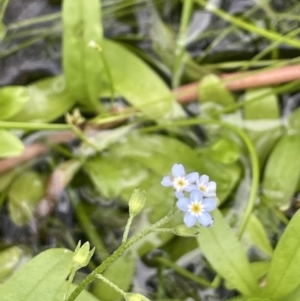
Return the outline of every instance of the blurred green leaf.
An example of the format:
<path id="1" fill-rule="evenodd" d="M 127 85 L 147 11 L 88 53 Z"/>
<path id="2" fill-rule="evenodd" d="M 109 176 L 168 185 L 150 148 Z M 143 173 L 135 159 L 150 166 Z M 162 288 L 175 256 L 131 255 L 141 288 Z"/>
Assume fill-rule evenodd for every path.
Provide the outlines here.
<path id="1" fill-rule="evenodd" d="M 214 225 L 210 228 L 202 228 L 197 238 L 199 245 L 205 256 L 217 273 L 232 284 L 235 288 L 245 295 L 250 296 L 256 295 L 258 291 L 258 286 L 255 279 L 246 256 L 237 238 L 233 233 L 226 221 L 218 210 L 215 210 L 213 214 L 215 221 Z"/>
<path id="2" fill-rule="evenodd" d="M 114 262 L 104 271 L 103 276 L 105 277 L 124 291 L 128 291 L 133 279 L 135 268 L 135 261 L 134 257 L 131 253 L 127 252 L 127 253 L 120 257 Z M 102 279 L 98 279 L 93 287 L 92 293 L 96 296 L 102 301 L 118 301 L 123 300 L 123 296 L 101 280 Z"/>
<path id="3" fill-rule="evenodd" d="M 295 134 L 300 135 L 300 108 L 297 108 L 288 116 L 287 120 L 288 120 L 287 124 L 287 128 L 288 130 L 291 134 Z"/>
<path id="4" fill-rule="evenodd" d="M 103 40 L 102 46 L 113 80 L 116 92 L 126 98 L 126 99 L 131 105 L 140 110 L 147 116 L 153 119 L 165 117 L 171 114 L 175 99 L 170 90 L 160 77 L 141 60 L 121 45 L 108 40 Z M 109 80 L 106 78 L 106 84 L 109 85 Z"/>
<path id="5" fill-rule="evenodd" d="M 23 251 L 20 247 L 16 246 L 13 246 L 1 252 L 0 253 L 0 282 L 3 282 L 3 280 L 12 274 L 15 269 L 22 259 Z"/>
<path id="6" fill-rule="evenodd" d="M 0 142 L 1 140 L 0 147 L 0 158 L 3 157 L 9 157 L 21 155 L 24 150 L 24 146 L 21 140 L 14 135 L 10 132 L 5 130 L 0 130 Z"/>
<path id="7" fill-rule="evenodd" d="M 209 74 L 204 77 L 201 81 L 198 90 L 199 94 L 200 102 L 214 102 L 219 104 L 223 106 L 226 106 L 235 104 L 235 99 L 225 86 L 225 85 L 221 79 L 217 76 L 213 74 Z"/>
<path id="8" fill-rule="evenodd" d="M 102 36 L 103 35 L 101 22 L 100 3 L 98 0 L 89 0 L 88 2 L 84 0 L 65 0 L 63 3 L 63 27 L 64 31 L 63 40 L 63 65 L 67 88 L 72 97 L 81 103 L 84 108 L 93 111 L 99 111 L 101 107 L 98 98 L 101 89 L 100 80 L 103 73 L 100 55 L 96 49 L 89 47 L 89 42 L 94 41 L 101 46 Z"/>
<path id="9" fill-rule="evenodd" d="M 65 249 L 57 249 L 53 248 L 41 253 L 30 261 L 13 275 L 8 281 L 0 286 L 1 301 L 48 301 L 53 301 L 57 293 L 64 282 L 72 267 L 72 262 L 73 252 Z"/>
<path id="10" fill-rule="evenodd" d="M 285 296 L 281 299 L 279 300 L 282 301 L 299 301 L 300 299 L 300 286 L 299 286 L 289 294 Z"/>
<path id="11" fill-rule="evenodd" d="M 251 242 L 258 248 L 267 255 L 271 257 L 272 257 L 273 251 L 272 247 L 271 246 L 265 230 L 262 224 L 258 218 L 253 214 L 252 213 L 248 222 L 246 230 L 244 235 L 248 236 Z"/>
<path id="12" fill-rule="evenodd" d="M 9 200 L 8 207 L 10 216 L 14 223 L 19 226 L 22 226 L 29 222 L 33 216 L 36 204 L 40 201 L 44 193 L 44 182 L 39 174 L 35 172 L 30 171 L 26 171 L 16 178 L 13 181 L 10 187 L 8 196 Z"/>
<path id="13" fill-rule="evenodd" d="M 260 89 L 247 90 L 244 96 L 244 100 L 245 104 L 244 109 L 244 118 L 247 120 L 259 120 L 276 119 L 280 119 L 280 113 L 278 103 L 277 95 L 273 93 L 272 88 L 258 88 Z M 256 100 L 249 103 L 246 103 L 254 98 Z"/>
<path id="14" fill-rule="evenodd" d="M 274 252 L 267 278 L 267 284 L 264 291 L 264 296 L 278 300 L 279 299 L 283 298 L 299 286 L 300 282 L 300 271 L 299 267 L 300 263 L 300 211 L 297 211 L 286 228 Z"/>
<path id="15" fill-rule="evenodd" d="M 293 195 L 297 186 L 300 174 L 300 158 L 299 154 L 300 144 L 300 136 L 295 136 L 283 135 L 276 145 L 268 160 L 264 174 L 262 183 L 263 193 L 274 205 L 286 208 L 290 205 L 290 199 Z"/>
<path id="16" fill-rule="evenodd" d="M 76 301 L 99 301 L 99 299 L 92 295 L 92 294 L 85 290 L 83 290 L 77 298 L 76 296 Z M 65 283 L 61 288 L 55 297 L 53 301 L 61 301 L 63 300 L 67 285 L 69 285 L 69 283 L 65 282 Z M 73 284 L 71 284 L 71 288 L 70 289 L 69 294 L 74 291 L 77 286 Z"/>
<path id="17" fill-rule="evenodd" d="M 27 103 L 29 99 L 29 95 L 28 91 L 26 87 L 18 86 L 7 86 L 5 87 L 0 89 L 0 108 L 1 106 L 0 115 L 0 120 L 5 120 L 11 117 L 20 111 L 21 111 L 25 104 Z"/>
<path id="18" fill-rule="evenodd" d="M 56 77 L 48 78 L 37 81 L 27 87 L 30 99 L 25 105 L 22 109 L 22 111 L 13 116 L 10 120 L 12 121 L 29 122 L 27 121 L 36 122 L 46 122 L 51 121 L 59 117 L 64 114 L 71 108 L 74 103 L 74 101 L 66 90 L 65 87 L 65 82 L 63 76 L 58 76 Z"/>
<path id="19" fill-rule="evenodd" d="M 85 170 L 91 178 L 94 183 L 99 190 L 103 195 L 104 197 L 109 198 L 113 198 L 118 196 L 121 190 L 121 170 L 123 166 L 122 162 L 116 158 L 109 156 L 97 156 L 86 161 L 84 165 Z"/>

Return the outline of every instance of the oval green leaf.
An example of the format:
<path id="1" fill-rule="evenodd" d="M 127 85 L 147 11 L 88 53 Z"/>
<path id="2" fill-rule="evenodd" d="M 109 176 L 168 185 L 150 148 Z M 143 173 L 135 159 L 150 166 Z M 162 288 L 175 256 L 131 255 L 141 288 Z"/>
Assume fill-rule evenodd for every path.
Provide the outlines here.
<path id="1" fill-rule="evenodd" d="M 8 87 L 1 88 L 0 91 L 0 120 L 5 120 L 11 117 L 20 111 L 23 107 L 28 101 L 29 99 L 29 95 L 28 91 L 26 87 L 18 86 L 6 86 Z"/>
<path id="2" fill-rule="evenodd" d="M 72 267 L 72 262 L 73 252 L 66 249 L 50 249 L 40 254 L 34 258 L 19 270 L 5 283 L 0 286 L 0 291 L 1 301 L 53 301 L 57 293 L 64 282 Z"/>
<path id="3" fill-rule="evenodd" d="M 296 189 L 300 174 L 300 158 L 299 154 L 300 146 L 300 136 L 295 135 L 291 136 L 285 134 L 278 142 L 270 156 L 267 163 L 262 183 L 263 193 L 270 201 L 274 205 L 284 208 L 288 207 L 290 203 L 290 199 L 293 195 Z"/>
<path id="4" fill-rule="evenodd" d="M 267 278 L 267 284 L 264 292 L 264 296 L 271 298 L 273 298 L 277 300 L 283 298 L 294 290 L 299 286 L 300 282 L 300 235 L 299 237 L 300 229 L 300 211 L 297 212 L 289 223 L 282 236 L 275 250 Z"/>
<path id="5" fill-rule="evenodd" d="M 244 295 L 249 296 L 257 295 L 258 291 L 258 286 L 255 279 L 246 256 L 237 238 L 233 233 L 231 229 L 219 210 L 214 211 L 215 224 L 210 228 L 202 228 L 197 238 L 199 245 L 205 256 L 216 271 L 220 275 Z"/>
<path id="6" fill-rule="evenodd" d="M 10 132 L 5 130 L 0 130 L 0 142 L 1 140 L 0 147 L 0 158 L 3 157 L 9 157 L 21 155 L 24 150 L 24 146 L 20 139 L 18 138 Z"/>

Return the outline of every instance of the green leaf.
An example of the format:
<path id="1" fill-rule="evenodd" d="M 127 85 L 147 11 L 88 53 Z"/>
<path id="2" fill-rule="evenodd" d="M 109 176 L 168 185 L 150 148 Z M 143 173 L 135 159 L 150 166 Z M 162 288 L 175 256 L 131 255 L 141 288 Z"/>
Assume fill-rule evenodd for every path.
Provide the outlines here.
<path id="1" fill-rule="evenodd" d="M 8 207 L 10 216 L 14 223 L 19 226 L 22 226 L 29 222 L 32 219 L 35 208 L 37 204 L 41 199 L 44 193 L 44 181 L 38 173 L 30 171 L 27 171 L 16 178 L 13 181 L 10 187 L 8 195 L 9 200 Z"/>
<path id="2" fill-rule="evenodd" d="M 300 271 L 299 267 L 300 263 L 300 211 L 298 211 L 291 220 L 288 225 L 279 241 L 279 242 L 275 250 L 267 278 L 267 284 L 265 288 L 264 295 L 270 298 L 279 299 L 284 297 L 290 293 L 299 286 L 300 282 Z"/>
<path id="3" fill-rule="evenodd" d="M 237 238 L 233 233 L 225 219 L 223 217 L 219 210 L 214 211 L 215 224 L 210 228 L 203 228 L 197 238 L 199 245 L 205 256 L 218 274 L 228 281 L 238 290 L 246 296 L 252 296 L 257 294 L 258 288 L 254 275 L 253 275 L 247 258 Z"/>
<path id="4" fill-rule="evenodd" d="M 295 134 L 300 135 L 300 108 L 297 108 L 288 116 L 287 121 L 287 127 L 288 131 L 292 134 Z"/>
<path id="5" fill-rule="evenodd" d="M 103 274 L 109 280 L 114 284 L 124 291 L 128 291 L 133 279 L 135 267 L 135 260 L 131 253 L 127 253 L 119 258 L 108 267 Z M 99 279 L 93 287 L 93 294 L 103 301 L 118 301 L 123 300 L 123 296 L 118 292 L 117 292 L 111 287 L 100 279 Z"/>
<path id="6" fill-rule="evenodd" d="M 0 157 L 9 157 L 21 155 L 24 150 L 24 146 L 20 139 L 14 135 L 10 132 L 5 130 L 0 130 L 0 142 L 1 140 L 0 147 Z"/>
<path id="7" fill-rule="evenodd" d="M 28 101 L 22 109 L 23 110 L 9 119 L 12 121 L 29 122 L 27 121 L 36 122 L 46 122 L 51 121 L 61 116 L 73 106 L 74 101 L 66 90 L 65 87 L 65 82 L 62 76 L 54 77 L 40 80 L 32 84 L 27 87 L 29 95 L 30 101 Z"/>
<path id="8" fill-rule="evenodd" d="M 270 243 L 265 230 L 262 224 L 258 218 L 253 214 L 252 214 L 248 222 L 245 234 L 243 237 L 248 236 L 251 242 L 258 248 L 267 255 L 272 256 L 273 252 L 273 250 Z"/>
<path id="9" fill-rule="evenodd" d="M 96 49 L 89 47 L 89 44 L 92 40 L 101 45 L 102 36 L 101 15 L 100 1 L 96 0 L 65 0 L 63 3 L 63 27 L 64 31 L 63 40 L 63 65 L 67 88 L 72 97 L 81 103 L 84 108 L 93 111 L 98 111 L 101 107 L 98 98 L 101 89 L 100 80 L 103 73 L 100 55 Z"/>
<path id="10" fill-rule="evenodd" d="M 300 136 L 292 136 L 284 135 L 278 142 L 270 156 L 267 163 L 262 183 L 263 193 L 274 205 L 286 208 L 290 205 L 290 199 L 293 195 L 296 189 L 300 174 L 300 158 L 299 154 L 300 144 Z"/>
<path id="11" fill-rule="evenodd" d="M 62 284 L 63 284 L 72 267 L 72 262 L 73 252 L 65 249 L 50 249 L 38 255 L 30 261 L 13 275 L 9 280 L 0 286 L 0 291 L 1 301 L 53 301 Z"/>
<path id="12" fill-rule="evenodd" d="M 225 86 L 225 85 L 221 79 L 217 76 L 213 74 L 209 74 L 204 77 L 201 81 L 199 87 L 199 97 L 201 102 L 214 102 L 219 104 L 223 106 L 226 106 L 235 104 L 235 99 Z"/>
<path id="13" fill-rule="evenodd" d="M 174 96 L 162 79 L 141 60 L 121 45 L 108 40 L 103 40 L 102 47 L 113 79 L 113 83 L 117 92 L 124 97 L 131 105 L 140 110 L 147 116 L 153 119 L 161 118 L 171 114 L 175 100 Z M 109 84 L 109 80 L 106 79 L 106 84 Z"/>
<path id="14" fill-rule="evenodd" d="M 113 198 L 118 196 L 121 190 L 121 169 L 123 164 L 116 158 L 109 156 L 98 156 L 88 160 L 84 165 L 85 170 L 91 178 L 94 183 L 99 190 L 103 195 L 104 197 L 109 198 Z"/>
<path id="15" fill-rule="evenodd" d="M 0 120 L 5 120 L 11 117 L 20 111 L 28 101 L 29 100 L 29 96 L 28 91 L 25 87 L 19 86 L 6 86 L 8 87 L 1 88 L 0 91 Z"/>
<path id="16" fill-rule="evenodd" d="M 246 103 L 244 107 L 244 118 L 250 120 L 258 120 L 275 119 L 279 119 L 280 115 L 277 96 L 273 92 L 272 88 L 262 88 L 258 89 L 255 89 L 247 91 L 244 96 L 244 100 Z M 250 101 L 255 99 L 255 101 L 248 102 Z"/>
<path id="17" fill-rule="evenodd" d="M 285 296 L 279 301 L 299 301 L 300 299 L 300 286 L 298 286 L 294 291 L 289 294 Z"/>
<path id="18" fill-rule="evenodd" d="M 11 275 L 20 262 L 22 258 L 23 254 L 23 250 L 19 247 L 17 246 L 13 246 L 1 252 L 0 253 L 0 280 L 2 283 L 4 279 Z"/>

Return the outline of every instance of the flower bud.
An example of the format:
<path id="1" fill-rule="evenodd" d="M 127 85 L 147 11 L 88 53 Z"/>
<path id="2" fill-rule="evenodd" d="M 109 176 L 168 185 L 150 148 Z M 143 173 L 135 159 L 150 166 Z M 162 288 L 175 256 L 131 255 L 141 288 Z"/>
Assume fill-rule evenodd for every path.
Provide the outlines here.
<path id="1" fill-rule="evenodd" d="M 135 189 L 129 201 L 129 211 L 130 215 L 134 217 L 135 216 L 139 214 L 144 207 L 145 206 L 146 198 L 146 193 L 144 190 L 142 191 L 139 189 Z"/>
<path id="2" fill-rule="evenodd" d="M 174 234 L 175 234 L 179 236 L 186 237 L 193 237 L 198 235 L 199 233 L 199 229 L 195 227 L 191 228 L 189 228 L 185 225 L 180 225 L 174 228 Z"/>
<path id="3" fill-rule="evenodd" d="M 149 299 L 144 296 L 140 294 L 132 293 L 126 293 L 126 295 L 124 297 L 125 300 L 128 301 L 150 301 Z"/>
<path id="4" fill-rule="evenodd" d="M 89 242 L 84 243 L 81 248 L 81 241 L 79 241 L 77 246 L 74 252 L 73 261 L 73 265 L 77 270 L 88 265 L 89 262 L 94 253 L 95 249 L 94 247 L 91 251 Z"/>

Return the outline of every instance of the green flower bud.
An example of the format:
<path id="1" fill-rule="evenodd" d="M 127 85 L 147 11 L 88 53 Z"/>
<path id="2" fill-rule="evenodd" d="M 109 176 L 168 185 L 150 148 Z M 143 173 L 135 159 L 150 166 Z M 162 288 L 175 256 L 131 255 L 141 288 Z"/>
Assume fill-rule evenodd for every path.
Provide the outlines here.
<path id="1" fill-rule="evenodd" d="M 95 249 L 94 247 L 91 251 L 89 242 L 84 243 L 81 248 L 81 241 L 79 241 L 77 246 L 74 252 L 73 261 L 73 267 L 78 270 L 79 269 L 88 265 L 89 262 L 94 253 Z"/>
<path id="2" fill-rule="evenodd" d="M 144 190 L 142 191 L 139 189 L 135 189 L 129 201 L 129 211 L 130 215 L 134 217 L 135 216 L 139 214 L 144 207 L 145 206 L 146 198 L 146 193 Z"/>
<path id="3" fill-rule="evenodd" d="M 132 293 L 126 293 L 126 295 L 124 297 L 125 300 L 128 301 L 150 301 L 149 299 L 144 296 L 140 294 Z"/>

